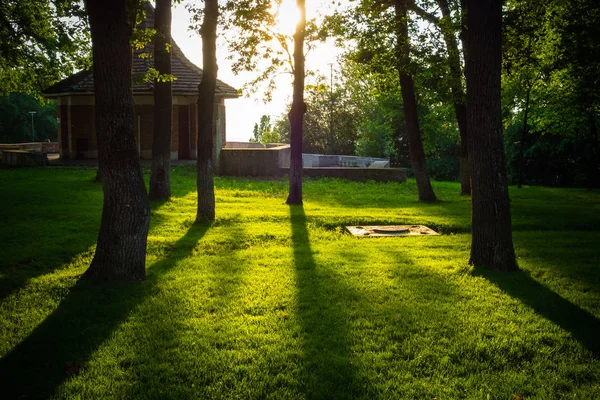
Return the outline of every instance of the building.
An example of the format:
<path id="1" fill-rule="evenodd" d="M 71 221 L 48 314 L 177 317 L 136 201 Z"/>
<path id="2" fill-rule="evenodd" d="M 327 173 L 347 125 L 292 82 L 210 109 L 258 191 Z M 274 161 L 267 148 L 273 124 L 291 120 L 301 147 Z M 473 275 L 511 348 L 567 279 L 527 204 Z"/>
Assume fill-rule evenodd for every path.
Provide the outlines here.
<path id="1" fill-rule="evenodd" d="M 58 100 L 59 143 L 61 158 L 70 159 L 97 158 L 97 147 L 95 127 L 94 92 L 93 73 L 91 69 L 79 72 L 57 83 L 44 91 L 42 96 Z M 172 116 L 171 159 L 196 159 L 197 133 L 197 107 L 198 87 L 203 71 L 187 59 L 177 44 L 173 41 L 172 52 L 172 74 L 176 79 L 172 84 L 173 107 Z M 146 49 L 135 52 L 133 60 L 133 71 L 134 84 L 133 91 L 135 107 L 135 130 L 137 137 L 139 154 L 142 159 L 151 159 L 154 123 L 153 102 L 154 83 L 143 79 L 149 68 L 153 66 L 153 58 L 143 58 L 139 56 L 152 48 L 149 44 Z M 225 100 L 239 97 L 236 89 L 221 81 L 217 81 L 215 97 L 215 118 L 213 130 L 215 149 L 215 162 L 218 166 L 220 150 L 226 142 Z M 142 28 L 154 28 L 154 10 L 149 2 L 145 4 L 146 19 L 142 24 Z"/>

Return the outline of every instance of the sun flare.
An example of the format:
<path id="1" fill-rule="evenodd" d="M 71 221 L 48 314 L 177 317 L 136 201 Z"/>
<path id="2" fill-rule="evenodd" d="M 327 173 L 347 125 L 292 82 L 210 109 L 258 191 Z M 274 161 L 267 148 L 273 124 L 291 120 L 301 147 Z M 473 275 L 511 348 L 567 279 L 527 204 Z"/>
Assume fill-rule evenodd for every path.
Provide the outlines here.
<path id="1" fill-rule="evenodd" d="M 300 12 L 301 11 L 297 8 L 295 0 L 283 0 L 279 6 L 275 3 L 273 7 L 277 31 L 284 34 L 292 36 L 295 31 L 297 25 L 300 21 L 301 17 Z"/>

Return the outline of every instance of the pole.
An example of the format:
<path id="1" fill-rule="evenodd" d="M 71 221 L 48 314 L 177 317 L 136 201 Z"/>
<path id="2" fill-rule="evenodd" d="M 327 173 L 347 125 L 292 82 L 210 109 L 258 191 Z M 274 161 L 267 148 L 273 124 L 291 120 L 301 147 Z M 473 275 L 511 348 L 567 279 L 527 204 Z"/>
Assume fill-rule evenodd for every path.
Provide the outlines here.
<path id="1" fill-rule="evenodd" d="M 35 138 L 34 121 L 34 115 L 37 113 L 34 111 L 30 111 L 31 119 L 31 125 L 32 131 L 31 129 L 32 135 L 32 142 L 35 142 Z"/>
<path id="2" fill-rule="evenodd" d="M 330 150 L 331 154 L 335 154 L 334 147 L 334 142 L 333 117 L 333 63 L 329 63 L 330 69 L 330 99 L 329 104 L 330 102 L 329 113 L 329 122 L 330 146 Z"/>

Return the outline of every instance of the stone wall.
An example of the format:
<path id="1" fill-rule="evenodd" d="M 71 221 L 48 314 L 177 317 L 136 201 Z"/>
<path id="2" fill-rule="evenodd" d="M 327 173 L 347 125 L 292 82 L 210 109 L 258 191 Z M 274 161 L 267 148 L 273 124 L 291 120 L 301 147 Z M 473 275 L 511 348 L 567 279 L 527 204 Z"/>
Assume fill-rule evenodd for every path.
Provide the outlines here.
<path id="1" fill-rule="evenodd" d="M 280 165 L 285 165 L 285 159 L 289 166 L 290 149 L 288 145 L 272 148 L 225 148 L 221 150 L 220 171 L 220 175 L 239 176 L 249 176 L 260 177 L 277 176 L 281 175 Z"/>

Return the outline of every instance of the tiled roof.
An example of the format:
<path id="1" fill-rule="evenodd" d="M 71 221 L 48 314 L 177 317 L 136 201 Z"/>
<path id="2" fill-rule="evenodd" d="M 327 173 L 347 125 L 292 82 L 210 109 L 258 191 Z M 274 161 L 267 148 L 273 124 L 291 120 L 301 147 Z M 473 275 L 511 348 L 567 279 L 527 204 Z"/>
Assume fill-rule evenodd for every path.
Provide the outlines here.
<path id="1" fill-rule="evenodd" d="M 172 73 L 177 79 L 172 82 L 172 95 L 198 95 L 198 85 L 202 77 L 202 70 L 186 58 L 179 46 L 173 40 L 171 65 Z M 61 95 L 79 93 L 94 93 L 93 73 L 91 69 L 76 73 L 46 89 L 42 94 L 46 97 L 56 97 Z M 134 51 L 133 66 L 134 83 L 136 76 L 143 76 L 153 64 L 153 58 L 140 58 L 139 54 L 152 52 L 152 44 L 148 44 L 145 50 Z M 217 79 L 217 83 L 215 95 L 219 97 L 232 98 L 239 97 L 236 89 Z M 152 94 L 154 89 L 154 81 L 133 84 L 133 94 Z M 145 28 L 154 28 L 154 8 L 147 2 L 145 6 L 146 20 L 138 27 Z"/>

